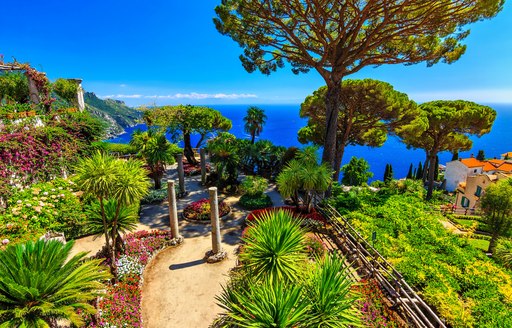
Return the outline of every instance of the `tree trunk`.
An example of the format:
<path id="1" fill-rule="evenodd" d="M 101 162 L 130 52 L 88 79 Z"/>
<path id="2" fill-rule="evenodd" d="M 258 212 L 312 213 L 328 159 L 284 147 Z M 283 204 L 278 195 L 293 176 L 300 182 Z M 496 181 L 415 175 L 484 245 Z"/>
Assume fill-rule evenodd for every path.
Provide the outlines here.
<path id="1" fill-rule="evenodd" d="M 344 153 L 345 147 L 345 142 L 340 142 L 338 139 L 336 149 L 335 164 L 335 168 L 333 180 L 335 182 L 339 182 L 341 164 Z"/>
<path id="2" fill-rule="evenodd" d="M 487 252 L 490 253 L 494 254 L 497 243 L 498 237 L 499 239 L 499 234 L 494 232 L 493 232 L 490 240 L 489 247 Z"/>
<path id="3" fill-rule="evenodd" d="M 326 132 L 324 140 L 324 147 L 322 157 L 322 163 L 329 163 L 334 170 L 337 169 L 334 167 L 335 161 L 336 139 L 338 122 L 338 116 L 341 104 L 341 78 L 340 81 L 327 83 L 326 106 Z"/>
<path id="4" fill-rule="evenodd" d="M 435 169 L 434 169 L 436 162 L 437 151 L 435 150 L 430 153 L 429 159 L 429 163 L 428 168 L 429 166 L 428 173 L 428 188 L 426 198 L 428 200 L 430 200 L 432 196 L 434 184 L 435 176 Z"/>
<path id="5" fill-rule="evenodd" d="M 106 216 L 104 207 L 104 203 L 103 198 L 101 198 L 99 199 L 100 203 L 100 207 L 104 232 L 106 245 L 106 249 L 107 257 L 110 256 L 110 244 L 109 239 L 108 228 L 106 220 Z"/>
<path id="6" fill-rule="evenodd" d="M 251 144 L 254 144 L 255 142 L 255 132 L 252 132 L 251 135 Z"/>
<path id="7" fill-rule="evenodd" d="M 113 220 L 112 229 L 112 255 L 111 270 L 113 277 L 114 282 L 117 283 L 118 281 L 118 277 L 116 260 L 117 254 L 116 255 L 117 249 L 117 238 L 118 232 L 117 230 L 118 220 L 121 204 L 120 200 L 118 200 L 117 203 L 115 215 Z"/>
<path id="8" fill-rule="evenodd" d="M 191 143 L 191 138 L 190 133 L 184 133 L 184 154 L 189 164 L 197 164 L 197 162 L 194 157 L 194 154 Z"/>

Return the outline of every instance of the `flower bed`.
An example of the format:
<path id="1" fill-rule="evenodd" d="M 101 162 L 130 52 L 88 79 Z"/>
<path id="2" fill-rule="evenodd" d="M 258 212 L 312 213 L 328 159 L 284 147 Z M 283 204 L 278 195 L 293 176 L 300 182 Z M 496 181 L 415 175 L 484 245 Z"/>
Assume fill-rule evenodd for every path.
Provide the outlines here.
<path id="1" fill-rule="evenodd" d="M 372 279 L 368 280 L 362 280 L 355 288 L 357 292 L 361 295 L 361 299 L 358 301 L 362 316 L 361 315 L 362 321 L 364 327 L 407 327 L 407 324 L 393 311 L 385 304 L 385 297 L 375 280 Z"/>
<path id="2" fill-rule="evenodd" d="M 210 220 L 210 206 L 209 199 L 205 198 L 198 201 L 192 203 L 186 207 L 183 211 L 183 218 L 194 221 L 201 221 L 205 222 Z M 226 215 L 230 212 L 230 208 L 224 201 L 219 201 L 219 218 Z"/>
<path id="3" fill-rule="evenodd" d="M 184 170 L 184 174 L 187 176 L 197 175 L 201 173 L 201 165 L 199 164 L 196 165 L 187 163 L 188 162 L 184 162 L 183 165 Z M 210 168 L 209 164 L 206 164 L 206 172 L 210 172 Z"/>
<path id="4" fill-rule="evenodd" d="M 117 284 L 108 286 L 106 294 L 98 303 L 99 320 L 94 324 L 91 319 L 86 326 L 95 328 L 100 327 L 142 327 L 141 298 L 142 272 L 151 259 L 161 250 L 169 246 L 175 246 L 179 243 L 171 237 L 170 231 L 140 231 L 125 236 L 125 248 L 117 261 L 120 280 Z"/>

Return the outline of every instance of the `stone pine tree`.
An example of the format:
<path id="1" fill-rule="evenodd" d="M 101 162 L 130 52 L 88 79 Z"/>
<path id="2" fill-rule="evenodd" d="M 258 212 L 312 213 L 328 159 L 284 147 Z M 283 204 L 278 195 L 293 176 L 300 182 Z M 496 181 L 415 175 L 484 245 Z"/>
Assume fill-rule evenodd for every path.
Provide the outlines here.
<path id="1" fill-rule="evenodd" d="M 459 101 L 435 101 L 424 103 L 420 106 L 424 120 L 421 124 L 425 130 L 421 133 L 405 133 L 401 135 L 402 139 L 409 147 L 417 148 L 425 150 L 428 165 L 428 187 L 426 199 L 430 199 L 432 195 L 435 177 L 435 172 L 436 158 L 439 152 L 445 151 L 464 150 L 470 150 L 473 142 L 469 139 L 469 135 L 482 136 L 490 131 L 496 116 L 496 112 L 492 108 L 467 101 L 457 100 Z M 426 164 L 422 170 L 427 169 Z M 415 120 L 416 123 L 422 120 Z"/>
<path id="2" fill-rule="evenodd" d="M 480 206 L 484 213 L 484 217 L 487 224 L 491 231 L 491 238 L 488 250 L 488 252 L 493 253 L 496 247 L 496 244 L 499 237 L 507 234 L 512 228 L 512 179 L 505 179 L 489 186 L 485 192 L 481 199 Z"/>
<path id="3" fill-rule="evenodd" d="M 334 165 L 335 172 L 334 179 L 338 182 L 340 168 L 346 145 L 364 145 L 374 147 L 380 147 L 386 141 L 388 133 L 393 134 L 414 125 L 408 124 L 420 115 L 419 114 L 416 103 L 408 98 L 406 94 L 394 90 L 393 86 L 385 82 L 371 79 L 342 81 L 341 103 L 345 110 L 339 112 L 338 125 L 336 136 L 336 153 Z M 325 139 L 326 99 L 327 87 L 323 86 L 307 97 L 301 106 L 300 116 L 308 119 L 307 125 L 299 130 L 299 142 L 304 143 L 312 142 L 316 145 L 323 146 Z"/>
<path id="4" fill-rule="evenodd" d="M 411 163 L 409 167 L 408 173 L 407 174 L 406 179 L 413 179 L 413 164 Z"/>
<path id="5" fill-rule="evenodd" d="M 327 88 L 325 102 L 326 109 L 325 132 L 322 161 L 334 165 L 339 111 L 343 108 L 341 100 L 342 92 L 340 85 L 344 78 L 368 66 L 377 66 L 385 64 L 411 64 L 426 62 L 429 66 L 441 62 L 451 63 L 459 59 L 466 49 L 463 41 L 469 34 L 468 24 L 493 17 L 503 8 L 504 0 L 413 0 L 409 1 L 371 0 L 314 0 L 292 1 L 223 0 L 215 9 L 217 17 L 213 19 L 218 32 L 232 38 L 244 50 L 240 58 L 245 69 L 249 72 L 258 70 L 264 74 L 269 74 L 288 63 L 295 74 L 316 70 L 324 80 Z"/>

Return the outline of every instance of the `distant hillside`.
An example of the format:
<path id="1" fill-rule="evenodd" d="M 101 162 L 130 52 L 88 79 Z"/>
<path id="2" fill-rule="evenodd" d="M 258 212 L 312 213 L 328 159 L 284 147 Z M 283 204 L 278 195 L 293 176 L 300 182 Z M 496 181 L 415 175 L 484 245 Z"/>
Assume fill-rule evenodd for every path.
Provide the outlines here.
<path id="1" fill-rule="evenodd" d="M 110 99 L 101 99 L 91 92 L 85 92 L 84 97 L 86 106 L 86 110 L 94 116 L 108 123 L 107 136 L 110 137 L 124 132 L 124 129 L 137 124 L 137 120 L 141 118 L 142 114 L 141 112 L 129 107 L 122 101 Z"/>

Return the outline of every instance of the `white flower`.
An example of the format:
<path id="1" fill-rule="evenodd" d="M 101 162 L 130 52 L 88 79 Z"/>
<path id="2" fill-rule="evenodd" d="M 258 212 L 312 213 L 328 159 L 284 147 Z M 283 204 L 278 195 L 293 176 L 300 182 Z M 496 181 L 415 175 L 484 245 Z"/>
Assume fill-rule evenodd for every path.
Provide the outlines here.
<path id="1" fill-rule="evenodd" d="M 17 204 L 21 204 L 22 202 L 23 201 L 19 200 L 18 199 Z"/>
<path id="2" fill-rule="evenodd" d="M 3 239 L 2 242 L 3 245 L 7 245 L 10 241 L 7 239 Z"/>
<path id="3" fill-rule="evenodd" d="M 48 192 L 43 192 L 43 195 L 46 196 L 48 195 Z"/>
<path id="4" fill-rule="evenodd" d="M 62 187 L 58 187 L 59 191 L 60 190 L 64 189 Z"/>
<path id="5" fill-rule="evenodd" d="M 27 207 L 31 207 L 32 205 L 29 203 L 26 204 Z"/>

